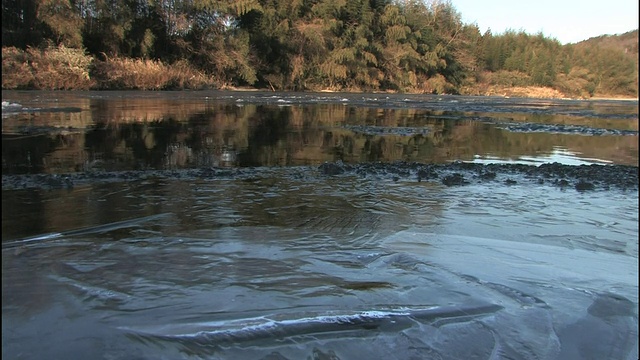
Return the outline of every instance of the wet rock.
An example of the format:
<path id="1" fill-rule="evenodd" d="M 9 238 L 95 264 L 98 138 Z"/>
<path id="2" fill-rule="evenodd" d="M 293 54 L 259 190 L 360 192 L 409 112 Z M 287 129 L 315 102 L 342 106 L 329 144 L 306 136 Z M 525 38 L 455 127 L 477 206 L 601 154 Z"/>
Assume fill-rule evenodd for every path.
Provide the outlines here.
<path id="1" fill-rule="evenodd" d="M 578 134 L 594 136 L 614 135 L 617 136 L 637 136 L 639 131 L 631 130 L 624 130 L 600 128 L 592 128 L 587 126 L 577 125 L 555 124 L 520 123 L 510 122 L 500 122 L 490 121 L 496 124 L 497 127 L 511 132 L 528 133 L 544 133 L 567 134 Z"/>
<path id="2" fill-rule="evenodd" d="M 275 351 L 271 353 L 260 359 L 261 360 L 289 360 L 289 359 L 278 352 L 275 352 Z"/>
<path id="3" fill-rule="evenodd" d="M 68 176 L 53 174 L 55 175 L 48 175 L 40 174 L 37 179 L 42 183 L 42 187 L 46 189 L 72 189 L 74 185 L 72 180 Z"/>
<path id="4" fill-rule="evenodd" d="M 462 163 L 432 164 L 400 162 L 396 163 L 370 163 L 348 164 L 337 162 L 327 162 L 315 168 L 304 166 L 278 169 L 277 171 L 291 171 L 293 176 L 306 176 L 352 174 L 365 178 L 370 177 L 383 178 L 396 181 L 415 179 L 419 181 L 438 181 L 447 186 L 456 186 L 468 184 L 467 178 L 480 178 L 483 183 L 513 181 L 522 185 L 526 184 L 539 185 L 549 184 L 565 188 L 573 185 L 578 191 L 615 190 L 638 190 L 638 167 L 622 165 L 563 165 L 558 163 L 544 164 L 539 166 L 519 164 L 494 164 Z M 146 180 L 232 179 L 252 181 L 268 177 L 269 168 L 211 168 L 164 170 L 92 171 L 61 174 L 38 174 L 2 175 L 2 190 L 37 188 L 46 190 L 72 188 L 81 184 Z"/>
<path id="5" fill-rule="evenodd" d="M 427 128 L 419 127 L 399 127 L 377 126 L 371 126 L 355 125 L 353 126 L 345 126 L 345 128 L 357 133 L 368 135 L 393 135 L 406 136 L 423 135 L 427 134 L 429 130 Z"/>
<path id="6" fill-rule="evenodd" d="M 432 179 L 436 179 L 438 178 L 438 174 L 431 168 L 424 168 L 417 171 L 417 173 L 418 182 L 425 180 Z"/>
<path id="7" fill-rule="evenodd" d="M 340 359 L 335 353 L 333 350 L 329 350 L 325 353 L 323 352 L 319 349 L 314 347 L 312 354 L 314 360 L 340 360 Z"/>
<path id="8" fill-rule="evenodd" d="M 495 179 L 497 174 L 495 172 L 491 171 L 482 171 L 479 176 L 481 179 L 486 181 Z"/>
<path id="9" fill-rule="evenodd" d="M 504 183 L 507 185 L 513 185 L 517 184 L 517 181 L 516 181 L 512 179 L 506 179 Z"/>
<path id="10" fill-rule="evenodd" d="M 442 181 L 443 184 L 447 186 L 458 186 L 468 184 L 463 175 L 459 173 L 453 173 L 455 174 L 445 176 Z"/>
<path id="11" fill-rule="evenodd" d="M 457 161 L 452 163 L 451 162 L 450 166 L 455 169 L 463 170 L 468 171 L 480 171 L 482 166 L 482 164 Z"/>
<path id="12" fill-rule="evenodd" d="M 324 174 L 327 175 L 337 175 L 341 174 L 345 172 L 345 168 L 343 164 L 341 162 L 335 163 L 330 163 L 326 162 L 319 166 L 319 170 Z"/>
<path id="13" fill-rule="evenodd" d="M 584 181 L 580 180 L 575 186 L 576 190 L 581 191 L 583 191 L 594 190 L 595 188 L 594 184 Z"/>

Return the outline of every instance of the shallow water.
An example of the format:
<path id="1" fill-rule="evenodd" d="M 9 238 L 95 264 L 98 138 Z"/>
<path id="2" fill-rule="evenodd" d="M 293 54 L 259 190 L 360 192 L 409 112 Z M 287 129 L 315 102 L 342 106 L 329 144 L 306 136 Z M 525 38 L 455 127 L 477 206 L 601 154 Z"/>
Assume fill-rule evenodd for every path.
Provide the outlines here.
<path id="1" fill-rule="evenodd" d="M 88 183 L 68 189 L 3 190 L 2 203 L 2 358 L 191 359 L 468 359 L 636 359 L 638 355 L 638 191 L 613 189 L 584 192 L 543 184 L 491 182 L 449 187 L 439 183 L 351 173 L 327 176 L 306 156 L 311 165 L 271 162 L 267 159 L 295 159 L 281 154 L 279 142 L 264 142 L 259 149 L 280 149 L 257 157 L 268 161 L 241 178 L 150 178 L 108 183 Z M 619 111 L 617 102 L 590 112 L 596 123 Z M 104 156 L 102 166 L 131 165 L 118 156 L 128 152 L 126 144 L 120 153 Z M 570 113 L 583 104 L 552 105 L 559 114 Z M 532 105 L 528 100 L 527 111 L 545 113 L 550 105 Z M 87 147 L 69 158 L 75 161 L 97 150 Z M 145 167 L 164 166 L 166 157 L 146 163 Z M 589 162 L 586 156 L 567 155 L 566 160 Z M 563 137 L 601 138 L 605 135 L 555 135 Z M 188 137 L 177 137 L 184 144 L 193 144 Z M 636 140 L 638 135 L 611 135 Z M 383 105 L 402 107 L 402 100 Z M 607 159 L 601 154 L 593 156 L 599 162 Z M 512 107 L 525 107 L 511 98 Z M 198 166 L 188 162 L 169 166 Z M 257 107 L 266 99 L 253 99 Z"/>
<path id="2" fill-rule="evenodd" d="M 638 101 L 585 101 L 418 95 L 269 93 L 249 92 L 33 92 L 3 91 L 3 173 L 58 173 L 93 170 L 166 169 L 196 168 L 210 166 L 280 166 L 317 165 L 325 161 L 364 162 L 414 161 L 432 163 L 455 161 L 541 163 L 554 161 L 567 164 L 615 164 L 638 165 Z"/>
<path id="3" fill-rule="evenodd" d="M 453 187 L 352 177 L 330 178 L 299 169 L 264 171 L 256 181 L 204 180 L 186 184 L 178 181 L 96 185 L 70 191 L 18 191 L 3 197 L 3 210 L 20 206 L 21 212 L 3 216 L 3 237 L 16 239 L 3 242 L 3 354 L 13 358 L 67 357 L 98 358 L 262 358 L 274 353 L 289 359 L 307 358 L 316 352 L 342 359 L 367 358 L 479 358 L 566 359 L 563 352 L 582 348 L 586 336 L 604 339 L 595 345 L 598 355 L 622 359 L 637 358 L 638 228 L 638 193 L 604 192 L 585 194 L 548 187 L 478 186 Z M 27 224 L 42 224 L 28 231 L 40 236 L 23 238 L 4 226 L 10 223 L 24 229 Z M 599 301 L 618 312 L 595 316 L 588 309 Z M 24 227 L 12 221 L 21 217 Z"/>

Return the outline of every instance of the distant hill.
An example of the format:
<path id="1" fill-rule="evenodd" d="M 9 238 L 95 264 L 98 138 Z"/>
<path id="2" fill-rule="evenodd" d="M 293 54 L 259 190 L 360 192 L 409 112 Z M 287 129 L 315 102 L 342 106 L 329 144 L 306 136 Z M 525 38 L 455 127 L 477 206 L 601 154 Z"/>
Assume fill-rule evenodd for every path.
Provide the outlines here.
<path id="1" fill-rule="evenodd" d="M 614 96 L 633 97 L 638 97 L 638 45 L 639 41 L 638 29 L 617 35 L 604 35 L 591 38 L 575 44 L 570 44 L 566 46 L 571 58 L 572 72 L 576 75 L 585 70 L 588 75 L 584 76 L 574 76 L 572 80 L 576 80 L 572 84 L 580 83 L 580 79 L 587 81 L 580 88 L 588 90 L 590 95 L 596 97 L 610 97 Z"/>
<path id="2" fill-rule="evenodd" d="M 575 44 L 576 47 L 587 47 L 598 46 L 604 48 L 608 48 L 621 49 L 626 54 L 634 58 L 638 62 L 638 49 L 639 37 L 638 29 L 618 35 L 603 35 L 585 40 Z"/>

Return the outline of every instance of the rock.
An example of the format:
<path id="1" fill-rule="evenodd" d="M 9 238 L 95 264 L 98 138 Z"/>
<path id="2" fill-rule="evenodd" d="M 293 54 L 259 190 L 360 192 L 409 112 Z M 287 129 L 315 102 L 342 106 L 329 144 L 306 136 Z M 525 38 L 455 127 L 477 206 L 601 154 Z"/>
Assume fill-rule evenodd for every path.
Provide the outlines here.
<path id="1" fill-rule="evenodd" d="M 345 172 L 345 168 L 341 162 L 335 163 L 331 163 L 325 162 L 319 166 L 319 170 L 324 174 L 327 175 L 337 175 L 341 174 Z"/>
<path id="2" fill-rule="evenodd" d="M 464 176 L 459 173 L 454 173 L 454 174 L 446 176 L 443 178 L 442 183 L 447 186 L 458 186 L 468 184 L 468 183 L 464 178 Z"/>
<path id="3" fill-rule="evenodd" d="M 595 188 L 594 184 L 581 180 L 575 185 L 576 190 L 581 191 L 583 191 L 594 190 Z"/>

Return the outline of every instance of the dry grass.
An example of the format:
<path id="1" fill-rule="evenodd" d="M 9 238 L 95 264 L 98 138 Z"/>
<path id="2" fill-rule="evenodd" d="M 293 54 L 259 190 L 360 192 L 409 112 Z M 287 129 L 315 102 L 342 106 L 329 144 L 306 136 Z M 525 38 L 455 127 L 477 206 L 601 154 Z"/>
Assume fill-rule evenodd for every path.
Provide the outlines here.
<path id="1" fill-rule="evenodd" d="M 86 54 L 83 49 L 73 49 L 62 46 L 49 46 L 44 49 L 30 48 L 23 50 L 13 47 L 2 47 L 2 89 L 71 90 L 89 90 L 93 89 L 116 90 L 175 90 L 190 89 L 231 88 L 231 84 L 223 82 L 220 77 L 211 76 L 200 71 L 184 60 L 169 65 L 157 60 L 123 58 L 109 58 L 103 61 Z M 560 74 L 553 89 L 544 87 L 531 86 L 531 79 L 525 74 L 517 72 L 501 71 L 494 73 L 484 72 L 477 81 L 460 89 L 460 93 L 470 95 L 496 95 L 522 97 L 566 98 L 590 98 L 595 94 L 589 90 L 589 75 L 587 70 L 579 69 L 568 75 Z M 428 79 L 420 77 L 411 78 L 411 85 L 401 90 L 405 92 L 446 94 L 454 92 L 455 88 L 440 74 Z M 328 87 L 318 84 L 304 84 L 310 90 L 357 91 L 365 90 L 357 87 L 346 88 L 338 83 Z M 284 88 L 284 78 L 269 75 L 264 77 L 270 84 L 272 90 Z M 605 94 L 597 94 L 603 97 L 612 97 Z"/>
<path id="2" fill-rule="evenodd" d="M 104 61 L 96 61 L 92 74 L 98 81 L 97 89 L 126 89 L 149 90 L 194 89 L 212 88 L 218 85 L 216 80 L 194 69 L 185 61 L 180 61 L 171 65 L 167 65 L 159 61 L 143 59 L 117 58 Z"/>
<path id="3" fill-rule="evenodd" d="M 28 63 L 28 54 L 21 50 L 14 47 L 4 47 L 2 50 L 2 89 L 25 89 L 31 87 L 34 81 L 34 78 L 29 64 Z"/>
<path id="4" fill-rule="evenodd" d="M 171 65 L 167 65 L 159 61 L 141 59 L 119 58 L 108 59 L 104 61 L 97 60 L 93 57 L 85 54 L 83 50 L 61 46 L 42 49 L 29 48 L 25 51 L 12 47 L 2 48 L 2 89 L 69 90 L 81 90 L 98 89 L 121 90 L 135 89 L 140 90 L 155 90 L 219 88 L 219 83 L 216 79 L 196 70 L 185 61 L 180 61 Z"/>
<path id="5" fill-rule="evenodd" d="M 69 90 L 71 89 L 84 90 L 90 89 L 94 83 L 90 77 L 89 72 L 93 58 L 85 54 L 83 50 L 67 48 L 62 45 L 58 47 L 52 47 L 42 50 L 35 48 L 29 48 L 25 51 L 12 47 L 2 48 L 2 89 L 9 89 Z"/>

